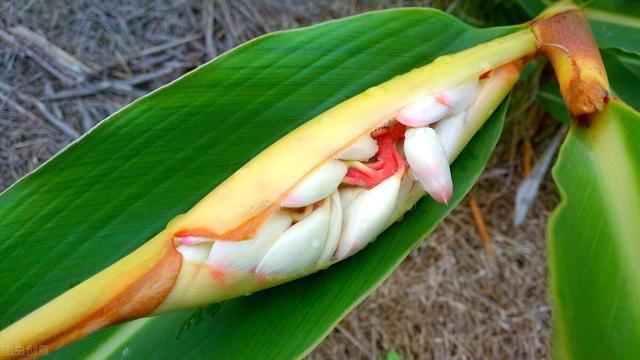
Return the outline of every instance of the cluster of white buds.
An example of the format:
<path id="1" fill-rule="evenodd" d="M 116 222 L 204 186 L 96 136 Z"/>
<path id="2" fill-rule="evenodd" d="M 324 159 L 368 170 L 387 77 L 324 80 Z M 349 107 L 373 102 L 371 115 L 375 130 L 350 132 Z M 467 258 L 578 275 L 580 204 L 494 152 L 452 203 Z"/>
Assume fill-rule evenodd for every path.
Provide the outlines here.
<path id="1" fill-rule="evenodd" d="M 410 192 L 424 190 L 436 201 L 445 203 L 452 197 L 452 183 L 449 165 L 455 156 L 452 152 L 458 147 L 465 124 L 466 111 L 477 96 L 482 81 L 475 78 L 451 89 L 426 95 L 399 110 L 383 127 L 356 140 L 333 159 L 319 166 L 300 181 L 262 224 L 252 239 L 240 241 L 212 239 L 194 236 L 177 237 L 178 249 L 187 261 L 206 264 L 219 270 L 252 273 L 262 277 L 294 276 L 316 271 L 357 252 L 371 242 L 391 223 Z"/>

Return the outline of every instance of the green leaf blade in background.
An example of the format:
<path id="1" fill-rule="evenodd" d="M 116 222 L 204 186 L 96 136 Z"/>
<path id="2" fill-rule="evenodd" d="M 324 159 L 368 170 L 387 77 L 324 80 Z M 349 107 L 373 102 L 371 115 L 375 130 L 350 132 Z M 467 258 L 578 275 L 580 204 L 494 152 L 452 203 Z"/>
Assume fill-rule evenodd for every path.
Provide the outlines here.
<path id="1" fill-rule="evenodd" d="M 612 49 L 601 50 L 613 94 L 618 97 L 596 121 L 610 124 L 612 136 L 602 136 L 603 132 L 574 126 L 561 149 L 554 171 L 554 178 L 560 190 L 563 201 L 550 221 L 548 231 L 551 293 L 554 305 L 554 353 L 558 359 L 632 359 L 640 350 L 640 309 L 637 258 L 640 253 L 640 228 L 636 225 L 640 215 L 639 207 L 622 210 L 625 206 L 637 204 L 634 199 L 640 190 L 639 164 L 640 152 L 640 115 L 622 103 L 621 100 L 636 108 L 640 107 L 640 70 L 638 55 Z M 551 115 L 566 122 L 570 121 L 556 82 L 541 86 L 538 98 Z M 625 192 L 616 200 L 610 194 L 612 188 Z M 627 233 L 620 233 L 619 229 L 624 229 Z M 625 168 L 630 172 L 623 174 Z"/>
<path id="2" fill-rule="evenodd" d="M 454 52 L 511 32 L 517 28 L 475 29 L 444 13 L 425 9 L 405 9 L 373 13 L 297 31 L 284 32 L 260 38 L 228 53 L 179 80 L 122 110 L 36 171 L 0 195 L 0 252 L 11 255 L 0 263 L 0 283 L 8 285 L 0 295 L 0 327 L 4 327 L 127 254 L 161 230 L 171 218 L 189 209 L 193 204 L 257 153 L 303 122 L 367 88 L 432 61 L 437 56 Z M 500 133 L 506 105 L 502 106 L 454 164 L 455 198 L 447 208 L 423 199 L 415 210 L 362 253 L 319 274 L 283 286 L 202 309 L 189 310 L 108 329 L 53 354 L 52 358 L 119 358 L 123 356 L 159 358 L 287 358 L 300 356 L 321 340 L 338 320 L 377 286 L 407 254 L 464 196 L 484 167 Z"/>
<path id="3" fill-rule="evenodd" d="M 611 84 L 614 95 L 620 98 L 635 109 L 640 109 L 640 56 L 612 50 L 602 50 L 601 53 L 606 69 L 609 80 Z M 640 30 L 637 35 L 640 39 Z"/>
<path id="4" fill-rule="evenodd" d="M 563 359 L 631 359 L 640 352 L 640 240 L 640 114 L 617 100 L 613 100 L 588 128 L 573 126 L 561 150 L 553 174 L 562 196 L 562 202 L 550 221 L 548 230 L 551 285 L 554 303 L 555 339 L 554 349 L 557 357 Z"/>
<path id="5" fill-rule="evenodd" d="M 640 7 L 637 1 L 631 0 L 596 0 L 587 2 L 584 11 L 587 16 L 599 46 L 604 49 L 618 49 L 638 55 L 640 55 L 640 43 L 637 36 L 640 32 Z"/>

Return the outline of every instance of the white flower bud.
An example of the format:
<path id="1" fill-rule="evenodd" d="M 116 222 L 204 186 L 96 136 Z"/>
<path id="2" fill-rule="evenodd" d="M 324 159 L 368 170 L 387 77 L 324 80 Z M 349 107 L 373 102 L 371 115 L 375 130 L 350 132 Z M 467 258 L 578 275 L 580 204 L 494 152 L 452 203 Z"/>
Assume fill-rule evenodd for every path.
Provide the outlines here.
<path id="1" fill-rule="evenodd" d="M 260 262 L 256 269 L 256 273 L 269 276 L 278 276 L 295 275 L 303 273 L 312 269 L 316 264 L 324 248 L 329 228 L 331 209 L 331 203 L 327 198 L 322 205 L 306 217 L 293 225 L 282 234 Z"/>
<path id="2" fill-rule="evenodd" d="M 433 127 L 440 140 L 445 151 L 449 162 L 453 161 L 452 155 L 454 154 L 456 148 L 462 145 L 460 142 L 463 134 L 466 115 L 466 111 L 461 113 L 447 118 L 440 121 Z"/>
<path id="3" fill-rule="evenodd" d="M 409 170 L 409 173 L 402 177 L 398 195 L 396 202 L 396 207 L 394 210 L 394 216 L 392 216 L 392 221 L 394 221 L 400 216 L 407 212 L 412 207 L 414 203 L 411 199 L 416 199 L 422 196 L 423 193 L 421 185 L 411 176 L 411 170 Z"/>
<path id="4" fill-rule="evenodd" d="M 449 113 L 450 109 L 447 105 L 440 102 L 432 95 L 428 95 L 408 105 L 399 111 L 396 117 L 397 121 L 409 127 L 423 127 L 441 119 Z"/>
<path id="5" fill-rule="evenodd" d="M 449 164 L 446 153 L 438 136 L 432 128 L 424 127 L 422 128 L 408 129 L 405 134 L 404 151 L 407 161 L 412 170 L 414 175 L 428 194 L 438 202 L 446 203 L 452 196 L 452 183 Z"/>
<path id="6" fill-rule="evenodd" d="M 184 261 L 195 263 L 205 263 L 207 259 L 211 249 L 211 244 L 207 243 L 200 243 L 202 244 L 188 245 L 180 245 L 175 249 L 182 254 Z"/>
<path id="7" fill-rule="evenodd" d="M 244 272 L 253 272 L 262 259 L 277 239 L 291 226 L 292 220 L 290 215 L 285 211 L 277 211 L 262 225 L 256 234 L 253 239 L 238 241 L 228 241 L 216 240 L 211 249 L 207 263 L 222 269 L 231 269 Z"/>
<path id="8" fill-rule="evenodd" d="M 383 231 L 389 221 L 395 207 L 401 180 L 402 172 L 399 172 L 394 175 L 386 179 L 371 189 L 358 193 L 356 197 L 351 201 L 343 214 L 343 229 L 336 253 L 336 258 L 340 260 L 355 253 L 364 247 Z"/>
<path id="9" fill-rule="evenodd" d="M 323 266 L 328 265 L 336 250 L 339 242 L 342 230 L 343 213 L 340 195 L 337 191 L 332 194 L 331 198 L 326 200 L 331 202 L 331 214 L 328 232 L 323 251 L 318 260 L 318 265 Z"/>
<path id="10" fill-rule="evenodd" d="M 346 212 L 348 207 L 359 194 L 363 193 L 366 189 L 362 187 L 356 186 L 345 186 L 339 190 L 340 201 L 343 213 L 344 214 Z"/>
<path id="11" fill-rule="evenodd" d="M 378 151 L 378 144 L 371 136 L 367 135 L 358 139 L 352 144 L 338 155 L 336 159 L 345 160 L 366 161 L 373 157 Z"/>
<path id="12" fill-rule="evenodd" d="M 479 82 L 478 78 L 474 78 L 454 88 L 442 91 L 436 94 L 437 101 L 449 107 L 453 113 L 459 113 L 468 107 L 475 99 L 479 90 L 478 83 Z"/>
<path id="13" fill-rule="evenodd" d="M 336 190 L 346 174 L 348 169 L 346 165 L 340 161 L 329 161 L 316 169 L 301 180 L 287 196 L 280 206 L 294 208 L 305 207 L 327 197 Z"/>

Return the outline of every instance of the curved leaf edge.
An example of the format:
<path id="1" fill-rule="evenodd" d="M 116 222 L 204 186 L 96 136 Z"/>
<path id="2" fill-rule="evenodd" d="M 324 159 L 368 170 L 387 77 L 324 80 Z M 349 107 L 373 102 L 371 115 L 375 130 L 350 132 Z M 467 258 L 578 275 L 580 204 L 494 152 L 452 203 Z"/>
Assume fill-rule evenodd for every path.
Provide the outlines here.
<path id="1" fill-rule="evenodd" d="M 275 36 L 288 33 L 294 33 L 333 23 L 337 23 L 357 18 L 370 16 L 379 13 L 413 11 L 418 11 L 431 12 L 454 19 L 468 28 L 474 27 L 460 20 L 454 16 L 438 9 L 419 7 L 405 7 L 403 8 L 397 8 L 377 10 L 337 19 L 328 20 L 323 22 L 299 28 L 278 30 L 261 35 L 247 41 L 222 53 L 200 65 L 186 73 L 148 93 L 143 95 L 117 110 L 108 116 L 77 138 L 70 142 L 49 158 L 30 171 L 25 174 L 5 189 L 0 192 L 0 198 L 16 186 L 24 181 L 28 180 L 31 175 L 45 167 L 68 149 L 81 142 L 95 131 L 106 125 L 121 113 L 138 104 L 149 100 L 157 93 L 179 81 L 197 75 L 198 72 L 212 63 L 224 59 L 248 48 L 252 46 L 256 43 Z M 508 29 L 515 26 L 503 26 L 494 28 L 496 29 L 503 28 Z"/>
<path id="2" fill-rule="evenodd" d="M 605 195 L 611 195 L 607 187 L 618 186 L 610 182 L 615 180 L 606 180 L 607 177 L 615 176 L 608 172 L 604 175 L 602 164 L 609 159 L 612 163 L 621 162 L 620 158 L 612 159 L 595 153 L 605 148 L 614 148 L 607 151 L 621 151 L 625 153 L 624 157 L 634 150 L 622 138 L 612 142 L 617 136 L 624 136 L 618 116 L 633 116 L 640 121 L 640 114 L 634 109 L 619 98 L 613 98 L 601 113 L 595 116 L 593 122 L 614 121 L 613 125 L 593 124 L 596 129 L 580 127 L 577 123 L 573 123 L 561 147 L 555 164 L 552 169 L 552 177 L 558 191 L 560 200 L 548 220 L 546 229 L 549 277 L 549 290 L 552 304 L 554 329 L 553 344 L 554 357 L 559 359 L 590 358 L 597 359 L 603 356 L 614 358 L 623 358 L 640 350 L 640 344 L 637 331 L 622 331 L 628 334 L 620 337 L 621 329 L 630 330 L 629 327 L 640 330 L 640 307 L 636 307 L 633 313 L 618 313 L 616 308 L 608 307 L 609 317 L 606 325 L 610 327 L 616 320 L 623 321 L 618 323 L 621 327 L 616 330 L 612 328 L 606 331 L 606 336 L 602 337 L 592 333 L 594 330 L 580 326 L 580 317 L 590 324 L 586 326 L 603 325 L 595 315 L 601 315 L 593 312 L 598 310 L 598 306 L 608 306 L 601 301 L 612 301 L 619 307 L 620 298 L 631 295 L 625 292 L 637 293 L 640 289 L 637 284 L 619 283 L 626 277 L 628 281 L 632 281 L 626 273 L 612 274 L 606 273 L 606 269 L 599 268 L 593 271 L 595 261 L 590 254 L 588 259 L 581 258 L 579 254 L 567 254 L 565 249 L 560 246 L 563 239 L 555 233 L 565 225 L 563 221 L 568 216 L 583 218 L 582 210 L 578 209 L 580 214 L 569 210 L 575 210 L 576 202 L 586 201 L 589 196 L 599 197 L 606 204 L 598 204 L 603 207 L 612 200 L 605 201 L 601 198 Z M 589 282 L 589 290 L 585 290 L 592 294 L 599 293 L 603 290 L 622 291 L 615 299 L 610 297 L 605 300 L 594 300 L 589 304 L 592 308 L 588 314 L 580 311 L 585 309 L 576 308 L 571 304 L 562 304 L 568 295 L 570 301 L 576 301 L 577 297 L 567 286 L 577 283 L 576 272 L 582 273 L 583 270 L 601 272 L 607 277 L 604 283 L 612 282 L 613 289 L 602 289 L 593 286 L 603 286 L 603 280 L 590 278 L 580 278 L 580 282 Z M 615 237 L 620 231 L 627 233 L 628 229 L 617 230 L 615 234 L 607 234 L 606 225 L 613 226 L 620 225 L 609 216 L 604 216 L 591 223 L 598 223 L 597 232 L 588 234 L 585 240 L 594 242 L 590 245 L 592 254 L 597 246 L 599 251 L 621 251 L 619 243 L 625 241 Z M 595 167 L 591 170 L 603 173 L 601 178 L 589 178 L 582 181 L 590 183 L 590 188 L 579 197 L 569 195 L 575 191 L 568 183 L 564 173 L 568 166 L 572 169 L 580 169 L 582 165 Z M 629 262 L 628 256 L 638 252 L 637 244 L 635 249 L 624 248 L 632 253 L 627 254 L 620 259 L 607 253 L 602 253 L 607 263 L 614 263 L 614 270 L 618 270 Z M 571 278 L 572 284 L 561 281 L 560 276 L 567 282 L 567 265 L 561 266 L 561 263 L 572 261 L 577 259 L 577 264 L 572 262 L 574 272 Z M 640 170 L 637 163 L 635 168 L 631 162 L 622 175 L 629 175 L 637 179 L 631 172 Z M 598 238 L 601 234 L 610 235 L 610 244 L 597 244 Z M 636 194 L 627 194 L 631 200 L 640 194 L 640 186 L 636 183 Z M 571 224 L 573 234 L 579 233 L 575 227 L 581 224 Z M 576 340 L 574 331 L 580 332 L 583 336 Z M 640 147 L 640 141 L 636 138 L 635 151 Z M 583 345 L 587 342 L 587 346 L 580 346 L 574 342 L 578 341 Z M 609 132 L 608 138 L 599 135 Z M 564 272 L 560 275 L 558 269 L 562 267 Z M 589 194 L 594 187 L 596 194 Z M 606 146 L 607 142 L 616 146 Z M 629 213 L 624 216 L 629 221 Z M 640 269 L 636 265 L 635 274 Z M 582 183 L 573 186 L 579 188 Z M 603 224 L 611 221 L 615 224 Z M 626 176 L 625 182 L 631 180 Z M 617 199 L 624 198 L 618 194 Z M 563 252 L 560 256 L 555 252 Z M 612 166 L 607 166 L 610 171 Z M 568 327 L 573 322 L 573 327 Z M 585 334 L 595 335 L 590 337 Z M 640 306 L 640 302 L 635 305 Z M 625 301 L 630 299 L 621 299 Z"/>

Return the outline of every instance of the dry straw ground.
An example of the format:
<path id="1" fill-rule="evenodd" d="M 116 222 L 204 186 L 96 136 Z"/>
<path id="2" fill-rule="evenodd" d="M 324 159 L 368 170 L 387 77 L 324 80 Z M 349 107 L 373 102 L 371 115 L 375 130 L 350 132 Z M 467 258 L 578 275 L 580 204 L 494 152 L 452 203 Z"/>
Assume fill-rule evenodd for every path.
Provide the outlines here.
<path id="1" fill-rule="evenodd" d="M 70 0 L 14 0 L 0 3 L 0 191 L 47 159 L 76 137 L 122 106 L 234 46 L 266 32 L 302 26 L 374 9 L 411 5 L 434 6 L 452 12 L 475 25 L 484 25 L 483 21 L 469 14 L 459 2 L 402 2 L 387 0 L 363 1 L 221 1 L 154 0 L 150 1 L 106 0 L 100 1 Z M 547 218 L 557 201 L 557 196 L 548 175 L 523 227 L 512 226 L 514 194 L 530 164 L 544 151 L 554 125 L 532 103 L 532 90 L 520 89 L 501 143 L 488 169 L 472 192 L 487 226 L 492 245 L 484 245 L 467 199 L 402 264 L 388 280 L 343 321 L 309 357 L 313 359 L 375 359 L 394 349 L 406 358 L 468 359 L 493 358 L 539 359 L 548 357 L 550 337 L 550 311 L 547 294 L 544 229 Z M 60 52 L 50 45 L 58 47 L 69 55 Z"/>

